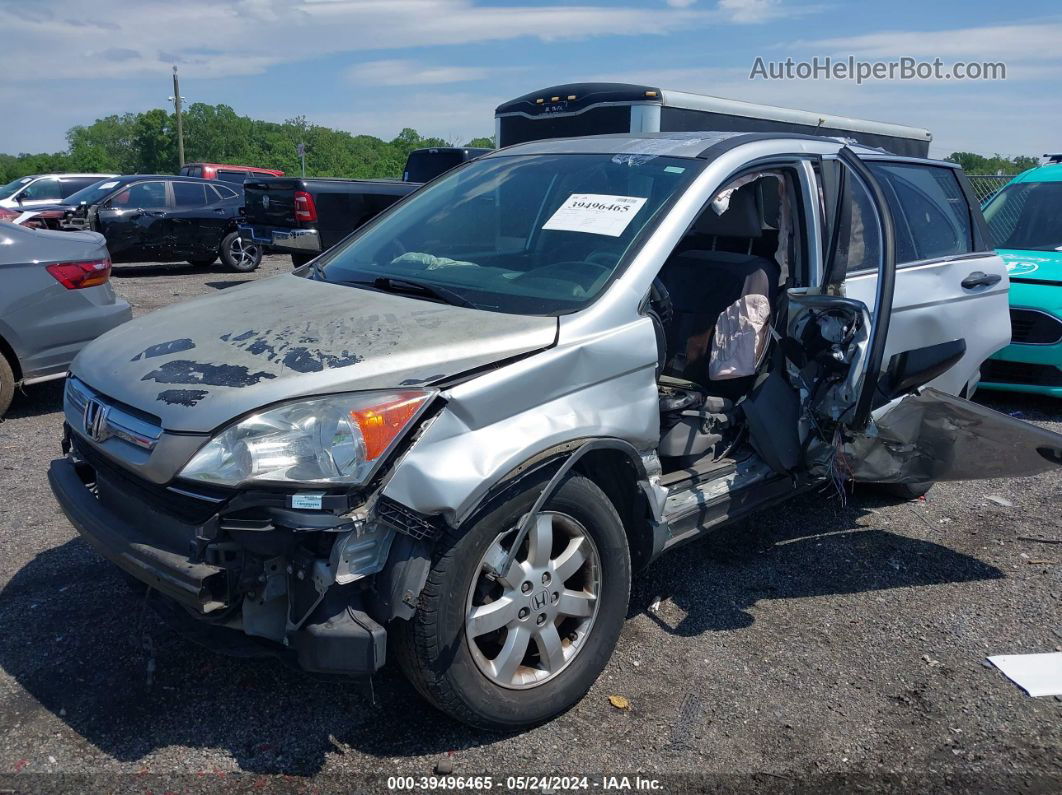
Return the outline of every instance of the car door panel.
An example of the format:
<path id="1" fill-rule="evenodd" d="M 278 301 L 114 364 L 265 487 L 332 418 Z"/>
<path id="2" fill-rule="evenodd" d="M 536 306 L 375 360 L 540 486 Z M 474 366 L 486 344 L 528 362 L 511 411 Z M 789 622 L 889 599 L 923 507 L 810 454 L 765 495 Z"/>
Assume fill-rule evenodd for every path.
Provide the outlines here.
<path id="1" fill-rule="evenodd" d="M 898 399 L 875 412 L 868 432 L 852 437 L 839 452 L 840 467 L 852 479 L 861 481 L 914 484 L 941 481 L 1030 476 L 1062 468 L 1062 434 L 1055 433 L 927 386 L 915 394 Z"/>
<path id="2" fill-rule="evenodd" d="M 821 218 L 825 249 L 821 283 L 787 291 L 780 313 L 786 317 L 785 325 L 777 331 L 777 348 L 770 372 L 757 383 L 742 403 L 753 445 L 775 471 L 791 473 L 800 462 L 815 476 L 828 477 L 832 470 L 820 465 L 839 436 L 864 427 L 870 415 L 873 387 L 879 376 L 891 303 L 893 250 L 891 217 L 875 178 L 846 146 L 835 160 L 821 163 L 823 210 Z M 876 267 L 880 274 L 871 305 L 843 295 L 842 287 L 851 259 Z M 797 425 L 798 455 L 793 455 L 792 428 L 779 429 L 779 422 Z M 785 455 L 775 453 L 779 438 Z M 794 395 L 791 405 L 783 394 Z"/>
<path id="3" fill-rule="evenodd" d="M 992 253 L 981 256 L 899 267 L 897 271 L 893 305 L 893 321 L 885 349 L 886 357 L 928 344 L 949 341 L 961 334 L 967 345 L 966 354 L 954 367 L 934 380 L 932 386 L 954 395 L 962 394 L 964 387 L 974 380 L 983 361 L 1009 343 L 1011 333 L 1008 300 L 1009 284 L 1002 259 Z M 849 278 L 845 286 L 847 295 L 863 301 L 874 292 L 877 274 L 861 274 Z M 976 271 L 1000 277 L 994 285 L 964 288 L 961 283 Z"/>
<path id="4" fill-rule="evenodd" d="M 957 175 L 950 168 L 875 161 L 870 165 L 881 181 L 896 217 L 898 262 L 893 299 L 893 323 L 885 347 L 885 357 L 918 347 L 952 341 L 960 333 L 966 342 L 966 353 L 956 365 L 933 381 L 933 386 L 951 394 L 962 394 L 965 387 L 975 380 L 981 363 L 1010 342 L 1007 269 L 1001 258 L 992 251 L 976 252 L 977 207 L 970 207 Z M 878 274 L 871 272 L 850 274 L 844 288 L 848 296 L 866 301 L 874 294 Z M 985 274 L 981 283 L 974 283 L 978 274 Z"/>
<path id="5" fill-rule="evenodd" d="M 95 214 L 95 228 L 107 238 L 108 250 L 115 261 L 128 261 L 140 259 L 151 260 L 163 258 L 165 251 L 165 230 L 168 193 L 164 182 L 152 181 L 125 187 L 98 207 Z"/>

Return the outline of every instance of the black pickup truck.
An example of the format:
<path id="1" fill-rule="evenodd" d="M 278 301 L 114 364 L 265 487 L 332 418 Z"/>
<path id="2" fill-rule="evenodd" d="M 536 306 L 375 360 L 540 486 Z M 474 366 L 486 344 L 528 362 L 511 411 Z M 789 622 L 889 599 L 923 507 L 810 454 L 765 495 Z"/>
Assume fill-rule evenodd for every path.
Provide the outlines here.
<path id="1" fill-rule="evenodd" d="M 245 204 L 241 235 L 290 255 L 295 266 L 303 264 L 334 245 L 374 216 L 431 179 L 490 150 L 478 148 L 432 148 L 415 150 L 408 156 L 402 180 L 359 180 L 312 178 L 253 178 L 244 183 Z"/>

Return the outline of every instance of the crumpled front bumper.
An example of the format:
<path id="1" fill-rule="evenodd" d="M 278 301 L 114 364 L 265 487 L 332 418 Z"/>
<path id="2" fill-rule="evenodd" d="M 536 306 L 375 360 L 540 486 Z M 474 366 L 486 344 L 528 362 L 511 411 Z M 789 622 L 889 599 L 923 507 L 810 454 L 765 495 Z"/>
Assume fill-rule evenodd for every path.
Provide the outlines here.
<path id="1" fill-rule="evenodd" d="M 65 515 L 81 536 L 102 555 L 136 579 L 185 608 L 184 616 L 194 621 L 193 614 L 208 618 L 235 607 L 224 566 L 191 560 L 190 550 L 179 550 L 105 506 L 83 478 L 78 464 L 68 457 L 52 461 L 48 472 L 50 486 Z M 386 631 L 363 610 L 359 583 L 332 586 L 298 629 L 289 633 L 283 646 L 264 641 L 265 647 L 274 646 L 277 653 L 287 654 L 294 650 L 299 665 L 307 671 L 359 675 L 372 674 L 384 664 L 386 656 Z M 228 632 L 243 636 L 240 630 L 209 624 L 215 632 L 202 634 L 204 638 Z M 145 527 L 159 519 L 151 511 L 144 511 Z M 188 525 L 187 539 L 195 538 L 196 528 Z M 225 652 L 224 644 L 216 644 L 218 651 Z"/>

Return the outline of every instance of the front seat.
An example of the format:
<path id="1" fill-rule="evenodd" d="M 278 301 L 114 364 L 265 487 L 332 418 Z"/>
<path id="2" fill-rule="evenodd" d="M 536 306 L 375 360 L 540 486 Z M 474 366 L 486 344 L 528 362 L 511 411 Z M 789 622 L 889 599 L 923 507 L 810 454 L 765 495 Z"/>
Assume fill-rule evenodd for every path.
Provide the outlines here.
<path id="1" fill-rule="evenodd" d="M 764 257 L 699 247 L 686 249 L 671 256 L 661 271 L 660 278 L 670 295 L 674 315 L 665 331 L 668 355 L 665 373 L 694 383 L 710 394 L 736 399 L 746 391 L 753 376 L 712 380 L 709 376 L 709 354 L 720 315 L 745 296 L 765 294 L 771 308 L 775 305 L 780 271 L 778 263 Z M 732 194 L 728 209 L 721 216 L 708 207 L 693 225 L 690 236 L 698 246 L 712 245 L 719 237 L 748 239 L 750 243 L 761 236 L 763 232 L 754 183 L 742 187 Z"/>

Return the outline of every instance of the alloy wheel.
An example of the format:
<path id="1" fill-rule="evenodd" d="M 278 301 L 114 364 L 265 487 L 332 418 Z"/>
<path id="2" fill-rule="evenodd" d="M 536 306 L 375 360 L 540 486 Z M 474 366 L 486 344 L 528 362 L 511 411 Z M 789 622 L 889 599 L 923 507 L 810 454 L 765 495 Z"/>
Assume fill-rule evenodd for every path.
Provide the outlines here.
<path id="1" fill-rule="evenodd" d="M 488 575 L 487 561 L 503 559 L 518 535 L 515 528 L 499 535 L 482 557 L 467 596 L 465 634 L 473 658 L 481 673 L 500 687 L 525 689 L 541 685 L 566 669 L 585 645 L 598 612 L 601 589 L 601 564 L 596 545 L 586 528 L 571 516 L 555 512 L 539 512 L 510 567 L 502 577 L 494 578 Z"/>
<path id="2" fill-rule="evenodd" d="M 235 236 L 230 243 L 229 248 L 232 261 L 237 266 L 253 266 L 258 258 L 258 246 L 253 243 L 248 243 L 239 236 Z"/>

